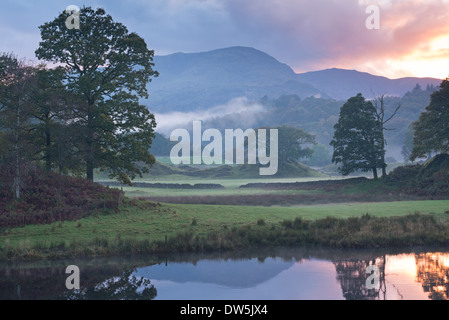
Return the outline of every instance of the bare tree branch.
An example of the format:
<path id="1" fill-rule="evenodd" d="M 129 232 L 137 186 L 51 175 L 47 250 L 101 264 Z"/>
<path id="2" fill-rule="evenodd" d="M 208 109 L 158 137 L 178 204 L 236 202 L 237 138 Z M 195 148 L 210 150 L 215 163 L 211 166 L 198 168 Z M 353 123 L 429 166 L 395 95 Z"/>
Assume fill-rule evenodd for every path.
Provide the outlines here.
<path id="1" fill-rule="evenodd" d="M 392 114 L 388 119 L 384 121 L 384 124 L 388 122 L 393 118 L 394 118 L 401 107 L 401 105 L 399 102 L 395 110 Z"/>

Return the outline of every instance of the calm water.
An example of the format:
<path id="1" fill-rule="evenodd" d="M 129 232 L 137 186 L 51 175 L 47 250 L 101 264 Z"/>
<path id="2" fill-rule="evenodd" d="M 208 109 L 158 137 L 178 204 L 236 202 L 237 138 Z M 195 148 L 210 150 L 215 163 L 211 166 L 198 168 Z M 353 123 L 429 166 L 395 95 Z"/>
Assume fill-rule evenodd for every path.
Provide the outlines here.
<path id="1" fill-rule="evenodd" d="M 208 255 L 188 255 L 160 257 L 150 256 L 74 260 L 51 262 L 8 264 L 0 264 L 0 299 L 101 299 L 218 300 L 286 300 L 395 299 L 413 300 L 438 299 L 449 299 L 449 250 L 431 249 L 412 250 L 405 252 L 395 252 L 386 250 L 360 251 L 313 250 L 277 248 L 256 251 L 252 250 L 248 251 Z M 69 265 L 77 265 L 80 270 L 80 290 L 67 290 L 65 286 L 66 279 L 65 268 Z M 375 265 L 379 271 L 378 286 L 370 290 L 366 288 L 368 274 L 365 269 L 370 265 Z"/>

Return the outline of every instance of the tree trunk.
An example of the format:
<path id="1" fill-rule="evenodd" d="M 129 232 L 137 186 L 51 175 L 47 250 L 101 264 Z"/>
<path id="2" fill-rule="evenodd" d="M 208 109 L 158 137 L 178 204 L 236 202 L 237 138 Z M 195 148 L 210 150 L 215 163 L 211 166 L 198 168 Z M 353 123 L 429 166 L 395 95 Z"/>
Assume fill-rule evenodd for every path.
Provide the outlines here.
<path id="1" fill-rule="evenodd" d="M 381 166 L 382 164 L 382 177 L 386 177 L 387 174 L 386 169 L 387 166 L 385 160 L 385 148 L 383 147 L 381 159 L 382 163 Z M 385 141 L 383 136 L 383 132 L 382 134 L 382 145 L 384 146 Z"/>
<path id="2" fill-rule="evenodd" d="M 48 129 L 48 124 L 47 124 L 45 132 L 46 140 L 46 151 L 45 158 L 46 170 L 47 172 L 51 171 L 52 167 L 52 163 L 51 146 L 51 135 L 49 127 Z"/>
<path id="3" fill-rule="evenodd" d="M 93 119 L 93 115 L 91 111 L 93 109 L 93 105 L 90 104 L 88 108 L 88 116 L 86 144 L 87 144 L 86 161 L 86 175 L 88 180 L 93 181 L 94 179 L 94 173 L 93 175 L 94 169 L 94 136 Z"/>
<path id="4" fill-rule="evenodd" d="M 92 181 L 94 180 L 93 173 L 93 161 L 90 159 L 87 160 L 86 175 L 88 180 Z"/>
<path id="5" fill-rule="evenodd" d="M 93 175 L 94 169 L 94 159 L 93 136 L 92 131 L 89 127 L 88 132 L 87 150 L 86 159 L 86 175 L 88 180 L 93 181 L 94 179 Z"/>
<path id="6" fill-rule="evenodd" d="M 374 168 L 372 169 L 373 171 L 374 180 L 377 180 L 378 179 L 377 168 Z"/>
<path id="7" fill-rule="evenodd" d="M 383 126 L 384 125 L 383 120 L 383 116 L 382 118 L 382 122 L 380 127 L 381 137 L 381 141 L 382 149 L 381 158 L 382 164 L 381 162 L 382 168 L 382 177 L 386 177 L 387 174 L 386 171 L 385 152 L 386 154 L 385 145 L 386 145 L 385 140 Z"/>
<path id="8" fill-rule="evenodd" d="M 19 102 L 17 111 L 16 116 L 16 122 L 15 143 L 15 167 L 16 165 L 15 172 L 14 184 L 13 186 L 14 192 L 14 196 L 16 200 L 20 200 L 20 177 L 19 154 L 19 138 L 20 116 L 20 102 Z"/>
<path id="9" fill-rule="evenodd" d="M 386 164 L 384 164 L 384 166 L 382 168 L 382 177 L 386 177 L 387 175 L 386 168 Z"/>

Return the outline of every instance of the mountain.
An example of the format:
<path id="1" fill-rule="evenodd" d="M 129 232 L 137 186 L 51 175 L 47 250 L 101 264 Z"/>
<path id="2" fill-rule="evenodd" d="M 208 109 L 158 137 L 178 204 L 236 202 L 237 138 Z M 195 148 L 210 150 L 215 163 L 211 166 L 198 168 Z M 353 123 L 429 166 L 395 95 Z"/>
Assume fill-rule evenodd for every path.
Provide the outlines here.
<path id="1" fill-rule="evenodd" d="M 360 92 L 365 97 L 369 99 L 374 98 L 373 93 L 377 96 L 383 95 L 382 94 L 401 97 L 409 91 L 411 91 L 417 84 L 424 88 L 428 85 L 438 86 L 441 82 L 441 79 L 427 78 L 416 78 L 412 77 L 393 79 L 388 78 L 354 70 L 348 70 L 333 68 L 331 69 L 297 74 L 297 79 L 311 85 L 337 100 L 346 100 L 351 97 Z"/>
<path id="2" fill-rule="evenodd" d="M 268 258 L 263 264 L 257 259 L 246 260 L 242 259 L 229 263 L 225 263 L 219 260 L 202 260 L 198 261 L 193 264 L 171 262 L 168 267 L 164 264 L 159 264 L 148 267 L 140 268 L 136 269 L 136 275 L 138 276 L 161 281 L 168 281 L 175 284 L 190 282 L 190 283 L 215 284 L 228 289 L 235 288 L 239 289 L 255 287 L 276 277 L 283 272 L 291 268 L 294 264 L 293 260 Z M 252 270 L 252 272 L 244 272 L 244 270 Z"/>
<path id="3" fill-rule="evenodd" d="M 200 53 L 177 53 L 165 56 L 158 56 L 154 58 L 155 68 L 161 75 L 153 80 L 149 86 L 150 97 L 148 101 L 152 111 L 160 112 L 200 110 L 227 103 L 233 98 L 240 97 L 257 100 L 264 96 L 277 97 L 284 94 L 296 94 L 301 97 L 316 96 L 324 96 L 324 94 L 312 86 L 298 80 L 294 71 L 287 65 L 282 63 L 265 53 L 252 48 L 242 47 L 233 47 Z"/>
<path id="4" fill-rule="evenodd" d="M 237 97 L 245 97 L 251 100 L 258 100 L 265 96 L 272 98 L 295 94 L 301 98 L 313 97 L 328 98 L 339 100 L 346 100 L 360 92 L 367 98 L 373 98 L 373 90 L 376 95 L 385 94 L 395 96 L 402 96 L 418 84 L 425 88 L 428 84 L 437 86 L 441 83 L 441 79 L 425 78 L 411 78 L 391 79 L 353 70 L 332 69 L 296 74 L 292 68 L 264 52 L 248 47 L 230 47 L 206 52 L 194 53 L 177 53 L 164 56 L 154 56 L 155 69 L 161 74 L 149 84 L 149 100 L 143 102 L 149 105 L 153 112 L 165 113 L 175 111 L 182 112 L 204 110 L 218 105 L 222 105 Z"/>

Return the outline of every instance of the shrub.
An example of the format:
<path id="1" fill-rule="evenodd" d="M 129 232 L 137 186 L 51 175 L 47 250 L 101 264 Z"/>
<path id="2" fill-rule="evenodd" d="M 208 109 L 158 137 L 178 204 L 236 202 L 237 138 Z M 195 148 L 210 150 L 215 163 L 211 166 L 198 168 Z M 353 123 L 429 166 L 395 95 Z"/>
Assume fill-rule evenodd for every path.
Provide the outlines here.
<path id="1" fill-rule="evenodd" d="M 53 172 L 47 172 L 39 167 L 27 164 L 21 167 L 22 176 L 21 185 L 21 196 L 20 200 L 14 200 L 11 189 L 14 179 L 14 169 L 5 164 L 0 167 L 0 221 L 0 227 L 16 227 L 31 224 L 45 224 L 70 220 L 77 220 L 99 212 L 114 212 L 118 210 L 119 190 L 105 187 L 85 179 L 61 175 Z"/>
<path id="2" fill-rule="evenodd" d="M 298 229 L 308 229 L 309 225 L 308 221 L 306 221 L 301 217 L 296 217 L 294 221 L 293 222 L 293 228 Z"/>
<path id="3" fill-rule="evenodd" d="M 386 181 L 398 184 L 402 188 L 402 192 L 419 196 L 434 197 L 445 197 L 449 195 L 449 155 L 441 154 L 436 156 L 424 164 L 422 165 L 410 165 L 397 168 L 390 172 L 386 180 Z"/>
<path id="4" fill-rule="evenodd" d="M 287 229 L 289 229 L 293 227 L 293 222 L 290 220 L 283 220 L 281 223 L 281 225 Z"/>

